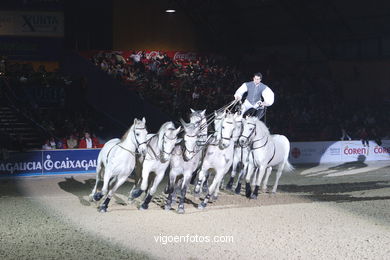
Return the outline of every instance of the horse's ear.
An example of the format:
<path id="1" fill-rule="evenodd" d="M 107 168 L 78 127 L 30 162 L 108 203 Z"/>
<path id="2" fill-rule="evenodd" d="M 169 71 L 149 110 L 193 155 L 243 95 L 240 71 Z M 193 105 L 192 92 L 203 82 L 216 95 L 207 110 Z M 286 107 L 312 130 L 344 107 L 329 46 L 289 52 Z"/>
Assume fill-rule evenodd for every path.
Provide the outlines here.
<path id="1" fill-rule="evenodd" d="M 139 119 L 135 118 L 133 123 L 134 125 L 137 124 L 138 120 Z"/>
<path id="2" fill-rule="evenodd" d="M 205 116 L 206 109 L 204 109 L 201 113 L 202 116 Z"/>
<path id="3" fill-rule="evenodd" d="M 183 127 L 186 128 L 188 126 L 188 122 L 187 124 L 181 117 L 180 120 L 179 120 Z"/>
<path id="4" fill-rule="evenodd" d="M 192 113 L 195 113 L 195 110 L 191 108 L 190 109 Z"/>
<path id="5" fill-rule="evenodd" d="M 183 139 L 181 138 L 177 138 L 176 143 L 177 144 L 181 143 Z"/>
<path id="6" fill-rule="evenodd" d="M 235 121 L 241 121 L 243 119 L 242 115 L 237 112 L 234 114 Z"/>
<path id="7" fill-rule="evenodd" d="M 179 126 L 175 131 L 175 135 L 176 135 L 180 132 L 181 128 L 181 126 Z"/>
<path id="8" fill-rule="evenodd" d="M 146 120 L 144 116 L 142 119 L 143 124 L 144 123 L 146 123 Z"/>

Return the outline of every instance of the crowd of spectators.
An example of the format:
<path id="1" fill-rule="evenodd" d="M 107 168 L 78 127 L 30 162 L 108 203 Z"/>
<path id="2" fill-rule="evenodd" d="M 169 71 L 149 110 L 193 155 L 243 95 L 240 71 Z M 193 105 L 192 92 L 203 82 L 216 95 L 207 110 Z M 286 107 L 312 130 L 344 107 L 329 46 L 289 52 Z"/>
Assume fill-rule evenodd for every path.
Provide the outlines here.
<path id="1" fill-rule="evenodd" d="M 275 104 L 269 108 L 265 119 L 272 132 L 285 134 L 292 141 L 311 141 L 352 139 L 357 140 L 362 139 L 365 135 L 374 140 L 380 141 L 380 137 L 388 137 L 389 118 L 383 113 L 377 113 L 384 110 L 383 105 L 359 104 L 348 101 L 343 92 L 343 87 L 334 81 L 330 72 L 326 71 L 321 73 L 310 71 L 310 65 L 295 64 L 288 66 L 283 62 L 278 62 L 278 58 L 271 57 L 267 64 L 256 66 L 263 69 L 263 82 L 271 87 L 275 93 Z M 107 73 L 125 83 L 128 87 L 135 88 L 142 97 L 176 118 L 184 117 L 189 108 L 206 109 L 210 113 L 232 101 L 232 94 L 243 82 L 252 80 L 250 72 L 258 71 L 252 67 L 247 68 L 234 66 L 226 59 L 217 59 L 213 56 L 194 56 L 197 58 L 185 62 L 171 59 L 163 51 L 151 57 L 145 52 L 134 52 L 127 57 L 122 56 L 121 52 L 113 51 L 98 52 L 91 58 L 93 63 Z"/>
<path id="2" fill-rule="evenodd" d="M 255 67 L 235 66 L 228 59 L 213 55 L 195 55 L 189 60 L 175 60 L 163 52 L 158 52 L 153 55 L 143 52 L 134 52 L 124 58 L 121 52 L 111 51 L 97 52 L 91 58 L 92 62 L 108 74 L 122 82 L 126 87 L 136 90 L 140 97 L 155 105 L 176 119 L 186 118 L 189 108 L 198 109 L 207 109 L 208 114 L 232 101 L 234 92 L 243 82 L 252 80 L 251 72 L 260 70 L 263 74 L 263 82 L 271 87 L 275 94 L 275 103 L 268 109 L 265 120 L 271 132 L 284 134 L 292 141 L 361 140 L 368 146 L 367 140 L 374 140 L 379 144 L 383 138 L 389 138 L 389 130 L 390 120 L 383 111 L 388 111 L 382 103 L 373 104 L 348 102 L 339 83 L 334 80 L 329 72 L 313 73 L 308 65 L 288 66 L 281 62 L 269 62 Z M 27 117 L 34 119 L 47 132 L 46 139 L 42 141 L 42 149 L 60 149 L 93 148 L 101 147 L 107 136 L 105 125 L 99 118 L 98 112 L 88 106 L 85 97 L 85 80 L 64 75 L 58 71 L 47 71 L 43 65 L 34 71 L 32 64 L 8 63 L 2 58 L 0 64 L 0 73 L 12 88 L 18 103 Z"/>
<path id="3" fill-rule="evenodd" d="M 33 122 L 40 131 L 42 146 L 35 148 L 50 149 L 93 148 L 98 148 L 102 146 L 103 140 L 96 135 L 105 136 L 105 130 L 104 125 L 98 113 L 88 105 L 84 98 L 85 80 L 78 78 L 73 78 L 58 71 L 46 71 L 45 66 L 41 65 L 35 71 L 31 63 L 8 62 L 3 58 L 1 63 L 5 65 L 0 67 L 2 74 L 2 90 L 8 92 L 7 99 L 3 97 L 3 105 L 16 107 L 22 117 L 28 121 Z M 20 145 L 15 145 L 19 140 L 14 140 L 11 144 L 14 150 L 23 150 L 23 136 Z M 87 142 L 84 140 L 89 140 L 89 135 L 94 142 Z"/>
<path id="4" fill-rule="evenodd" d="M 194 55 L 192 59 L 184 60 L 173 59 L 163 52 L 159 52 L 155 55 L 150 55 L 144 52 L 134 52 L 127 57 L 123 57 L 120 52 L 112 51 L 114 52 L 100 52 L 96 54 L 91 58 L 93 63 L 107 73 L 118 79 L 124 83 L 130 88 L 134 88 L 140 96 L 175 118 L 179 118 L 184 116 L 182 113 L 190 108 L 199 109 L 207 109 L 211 111 L 218 108 L 222 104 L 232 101 L 232 94 L 235 88 L 245 78 L 236 67 L 232 66 L 222 57 L 215 55 Z"/>

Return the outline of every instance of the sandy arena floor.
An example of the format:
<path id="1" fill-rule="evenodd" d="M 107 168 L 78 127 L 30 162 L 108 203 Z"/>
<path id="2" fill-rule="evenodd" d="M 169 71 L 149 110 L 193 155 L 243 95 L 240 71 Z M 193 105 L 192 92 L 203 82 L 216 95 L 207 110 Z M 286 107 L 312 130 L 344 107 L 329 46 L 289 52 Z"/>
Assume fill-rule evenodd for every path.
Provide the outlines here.
<path id="1" fill-rule="evenodd" d="M 135 259 L 145 258 L 172 259 L 251 259 L 255 258 L 278 259 L 390 259 L 390 161 L 363 164 L 349 163 L 337 165 L 301 166 L 293 173 L 282 175 L 277 195 L 261 194 L 258 200 L 249 200 L 244 197 L 222 191 L 218 200 L 202 211 L 196 208 L 200 201 L 189 194 L 186 206 L 186 214 L 180 215 L 173 210 L 168 212 L 162 209 L 166 197 L 160 193 L 153 200 L 148 211 L 140 211 L 136 208 L 140 201 L 128 204 L 127 195 L 132 186 L 131 180 L 124 185 L 112 201 L 108 213 L 98 213 L 97 204 L 87 201 L 94 181 L 94 175 L 57 176 L 53 177 L 28 177 L 12 179 L 0 179 L 0 259 Z M 181 236 L 174 242 L 174 236 Z M 213 239 L 223 240 L 218 242 Z"/>

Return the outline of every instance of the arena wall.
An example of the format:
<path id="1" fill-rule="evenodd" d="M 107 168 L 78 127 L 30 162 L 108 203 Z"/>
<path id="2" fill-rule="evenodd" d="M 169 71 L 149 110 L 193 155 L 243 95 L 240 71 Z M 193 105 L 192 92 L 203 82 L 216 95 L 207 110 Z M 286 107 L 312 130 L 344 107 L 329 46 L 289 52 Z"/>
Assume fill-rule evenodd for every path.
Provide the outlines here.
<path id="1" fill-rule="evenodd" d="M 72 150 L 40 150 L 21 153 L 13 152 L 6 154 L 1 154 L 0 167 L 0 177 L 53 175 L 64 174 L 77 174 L 94 173 L 96 169 L 97 159 L 100 149 L 78 149 Z M 309 163 L 338 163 L 353 162 L 364 163 L 364 161 L 371 161 L 390 160 L 390 140 L 384 140 L 381 146 L 373 142 L 369 142 L 369 147 L 364 147 L 360 141 L 319 142 L 292 142 L 289 160 L 292 164 Z"/>

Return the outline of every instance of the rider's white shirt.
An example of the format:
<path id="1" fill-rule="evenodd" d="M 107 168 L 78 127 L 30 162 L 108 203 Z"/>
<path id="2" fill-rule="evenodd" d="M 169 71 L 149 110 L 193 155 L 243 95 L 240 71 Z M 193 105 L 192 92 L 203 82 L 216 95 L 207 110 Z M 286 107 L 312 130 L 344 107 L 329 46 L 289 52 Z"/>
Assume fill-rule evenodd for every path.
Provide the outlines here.
<path id="1" fill-rule="evenodd" d="M 268 87 L 266 87 L 262 93 L 262 96 L 264 100 L 263 102 L 264 106 L 271 106 L 274 102 L 274 94 L 272 90 Z M 247 87 L 246 83 L 243 83 L 239 89 L 238 88 L 234 95 L 235 96 L 239 95 L 238 96 L 242 97 L 245 92 L 247 92 Z M 245 102 L 243 104 L 246 109 L 245 110 L 245 111 L 249 109 L 250 108 L 257 108 L 257 106 L 255 105 L 250 104 L 248 100 L 245 100 Z"/>

